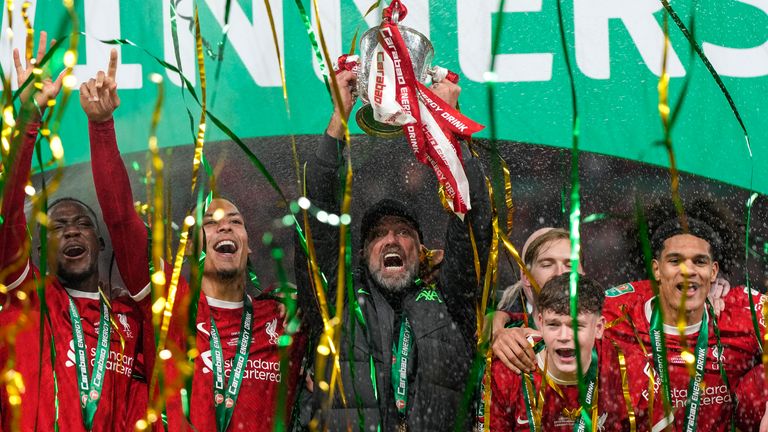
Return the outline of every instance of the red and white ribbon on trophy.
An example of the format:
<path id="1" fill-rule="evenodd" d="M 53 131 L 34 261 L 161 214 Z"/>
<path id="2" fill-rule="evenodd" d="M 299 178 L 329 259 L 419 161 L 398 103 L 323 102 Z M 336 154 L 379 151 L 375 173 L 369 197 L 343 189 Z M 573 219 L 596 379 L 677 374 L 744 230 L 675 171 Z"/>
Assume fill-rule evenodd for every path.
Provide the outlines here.
<path id="1" fill-rule="evenodd" d="M 485 127 L 463 115 L 447 104 L 419 81 L 414 72 L 409 52 L 397 25 L 397 19 L 391 19 L 394 13 L 401 19 L 406 15 L 408 9 L 398 0 L 394 0 L 384 11 L 384 18 L 379 28 L 379 44 L 375 51 L 368 82 L 369 88 L 368 94 L 376 121 L 388 124 L 401 126 L 412 150 L 419 161 L 433 169 L 448 198 L 448 204 L 461 219 L 470 208 L 469 185 L 464 169 L 458 138 L 468 138 Z M 455 83 L 459 80 L 456 74 L 443 69 L 445 77 Z"/>

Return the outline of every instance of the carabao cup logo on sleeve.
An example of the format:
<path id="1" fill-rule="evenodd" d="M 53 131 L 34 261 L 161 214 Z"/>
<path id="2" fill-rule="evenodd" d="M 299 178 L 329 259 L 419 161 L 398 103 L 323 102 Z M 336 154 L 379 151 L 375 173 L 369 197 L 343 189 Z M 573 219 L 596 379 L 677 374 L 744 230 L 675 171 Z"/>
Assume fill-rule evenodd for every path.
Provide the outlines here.
<path id="1" fill-rule="evenodd" d="M 634 288 L 631 284 L 627 283 L 626 284 L 620 285 L 609 289 L 605 291 L 605 297 L 618 297 L 622 295 L 634 292 Z"/>

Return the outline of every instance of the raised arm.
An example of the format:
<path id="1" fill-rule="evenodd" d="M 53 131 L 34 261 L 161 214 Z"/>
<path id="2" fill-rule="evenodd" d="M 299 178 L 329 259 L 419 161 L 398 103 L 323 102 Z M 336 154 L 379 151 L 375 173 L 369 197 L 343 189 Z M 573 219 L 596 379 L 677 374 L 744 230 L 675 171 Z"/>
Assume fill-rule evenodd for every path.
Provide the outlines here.
<path id="1" fill-rule="evenodd" d="M 139 302 L 149 295 L 149 262 L 147 246 L 148 236 L 145 226 L 134 209 L 132 193 L 129 178 L 118 148 L 114 126 L 113 113 L 120 105 L 116 81 L 117 50 L 111 49 L 107 72 L 99 71 L 95 77 L 80 86 L 80 103 L 88 119 L 91 150 L 91 164 L 96 192 L 106 226 L 110 236 L 119 271 L 131 295 Z"/>
<path id="2" fill-rule="evenodd" d="M 62 74 L 55 81 L 48 78 L 43 79 L 39 91 L 31 84 L 20 95 L 21 109 L 17 124 L 25 126 L 25 132 L 14 139 L 14 150 L 11 154 L 11 163 L 6 165 L 8 175 L 2 198 L 2 221 L 0 228 L 0 282 L 13 290 L 30 270 L 28 256 L 24 257 L 26 236 L 26 220 L 24 212 L 25 188 L 29 180 L 32 156 L 41 118 L 50 101 L 55 99 L 61 89 Z M 19 87 L 28 79 L 34 67 L 29 59 L 23 66 L 18 50 L 14 48 L 14 64 Z M 46 32 L 41 32 L 36 61 L 37 65 L 45 55 L 47 36 Z M 51 41 L 52 46 L 56 41 Z"/>
<path id="3" fill-rule="evenodd" d="M 461 327 L 469 341 L 474 339 L 476 331 L 475 305 L 482 295 L 482 277 L 485 271 L 492 235 L 492 219 L 490 201 L 480 160 L 472 156 L 465 146 L 462 150 L 465 171 L 469 184 L 471 209 L 466 215 L 463 221 L 452 214 L 447 230 L 445 240 L 445 259 L 440 271 L 440 283 L 450 314 L 464 327 Z M 460 87 L 448 81 L 441 81 L 439 89 L 433 90 L 437 95 L 450 104 L 456 104 Z M 470 233 L 470 227 L 474 238 L 481 269 L 480 282 L 475 270 L 475 254 Z"/>
<path id="4" fill-rule="evenodd" d="M 343 103 L 337 104 L 324 136 L 307 162 L 306 171 L 306 179 L 307 196 L 315 206 L 329 212 L 339 213 L 342 191 L 340 187 L 341 182 L 340 171 L 344 161 L 341 150 L 344 133 L 343 121 L 347 119 L 354 103 L 350 88 L 355 84 L 356 77 L 351 71 L 341 71 L 336 76 Z M 314 217 L 309 217 L 309 224 L 316 255 L 317 263 L 320 269 L 327 277 L 330 288 L 327 292 L 329 305 L 333 302 L 335 297 L 335 285 L 338 263 L 339 237 L 339 228 L 321 223 Z M 311 275 L 308 270 L 306 257 L 297 236 L 295 267 L 297 286 L 299 293 L 299 304 L 304 314 L 304 320 L 315 330 L 321 328 L 322 323 L 319 311 L 319 306 Z"/>

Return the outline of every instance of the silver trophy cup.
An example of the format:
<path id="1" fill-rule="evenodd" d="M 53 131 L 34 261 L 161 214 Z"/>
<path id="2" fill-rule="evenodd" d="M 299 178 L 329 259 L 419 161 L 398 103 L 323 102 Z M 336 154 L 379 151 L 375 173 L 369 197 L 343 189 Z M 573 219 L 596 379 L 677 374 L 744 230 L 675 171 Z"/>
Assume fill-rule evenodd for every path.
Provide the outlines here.
<path id="1" fill-rule="evenodd" d="M 368 93 L 369 77 L 371 69 L 377 67 L 373 57 L 378 43 L 379 27 L 374 27 L 365 32 L 360 40 L 360 65 L 357 80 L 357 92 L 362 101 L 363 105 L 356 113 L 356 121 L 360 128 L 368 135 L 385 138 L 392 138 L 402 134 L 402 126 L 390 125 L 375 120 Z M 434 57 L 434 50 L 432 44 L 426 36 L 411 28 L 398 24 L 399 29 L 408 50 L 414 70 L 415 77 L 421 82 L 426 84 L 431 75 L 432 70 L 430 66 Z M 397 25 L 397 16 L 393 16 L 393 22 Z"/>

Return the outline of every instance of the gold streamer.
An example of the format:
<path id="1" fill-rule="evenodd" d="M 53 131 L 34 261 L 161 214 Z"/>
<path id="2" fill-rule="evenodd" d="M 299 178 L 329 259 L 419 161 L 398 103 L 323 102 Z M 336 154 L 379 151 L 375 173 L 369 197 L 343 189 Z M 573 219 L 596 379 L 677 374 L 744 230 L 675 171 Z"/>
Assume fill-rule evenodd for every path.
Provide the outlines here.
<path id="1" fill-rule="evenodd" d="M 280 50 L 279 41 L 276 28 L 272 10 L 270 3 L 270 0 L 264 0 L 264 4 L 266 9 L 270 25 L 275 52 L 277 57 L 283 94 L 283 98 L 286 112 L 290 125 L 291 112 L 284 66 L 284 60 Z M 298 153 L 294 134 L 291 131 L 290 135 L 293 160 L 297 183 L 300 185 L 301 178 L 300 173 Z"/>
<path id="2" fill-rule="evenodd" d="M 166 305 L 165 289 L 166 285 L 163 256 L 164 252 L 164 216 L 162 210 L 164 205 L 163 192 L 164 177 L 163 175 L 164 165 L 159 153 L 156 132 L 160 117 L 164 96 L 162 82 L 158 75 L 153 75 L 153 81 L 157 84 L 158 93 L 150 124 L 150 136 L 148 142 L 151 158 L 151 171 L 148 167 L 148 177 L 153 171 L 155 175 L 153 192 L 151 201 L 153 205 L 151 231 L 152 229 L 151 244 L 151 258 L 153 266 L 153 272 L 150 277 L 152 286 L 152 324 L 155 329 L 161 329 L 164 309 Z M 150 397 L 155 394 L 155 390 L 157 375 L 157 363 L 151 373 L 149 391 Z M 154 423 L 153 408 L 147 407 L 147 419 L 150 423 Z M 146 185 L 150 186 L 150 177 Z M 162 332 L 158 338 L 162 339 Z"/>
<path id="3" fill-rule="evenodd" d="M 768 388 L 768 331 L 764 331 L 763 334 L 762 357 L 762 361 L 764 366 L 764 371 L 763 371 L 766 388 Z M 763 319 L 763 323 L 768 323 L 768 294 L 763 294 L 760 299 Z"/>
<path id="4" fill-rule="evenodd" d="M 331 319 L 319 267 L 317 263 L 313 238 L 309 221 L 309 214 L 306 208 L 302 210 L 304 230 L 307 247 L 308 263 L 308 272 L 318 300 L 318 307 L 323 323 L 323 332 L 316 350 L 316 371 L 322 373 L 325 369 L 329 354 L 334 357 L 330 383 L 326 382 L 323 374 L 318 384 L 319 390 L 323 392 L 329 392 L 336 387 L 337 382 L 336 378 L 340 373 L 340 364 L 337 360 L 338 356 L 337 344 L 333 338 L 339 315 Z M 318 418 L 313 418 L 310 423 L 310 430 L 317 430 Z M 333 399 L 330 394 L 323 405 L 326 409 Z M 343 385 L 339 380 L 339 391 L 344 399 Z M 303 195 L 306 196 L 306 178 L 303 179 Z"/>
<path id="5" fill-rule="evenodd" d="M 615 348 L 617 352 L 622 384 L 622 391 L 627 410 L 628 418 L 630 425 L 630 432 L 635 432 L 637 428 L 636 423 L 636 416 L 633 407 L 631 396 L 629 389 L 626 361 L 625 355 L 619 346 L 613 340 L 608 339 Z M 651 397 L 650 402 L 652 404 L 654 395 L 650 392 L 649 396 Z M 653 417 L 650 417 L 651 424 L 653 421 Z M 650 406 L 649 411 L 652 409 L 652 405 Z"/>
<path id="6" fill-rule="evenodd" d="M 154 399 L 147 411 L 146 422 L 137 422 L 137 429 L 142 430 L 158 420 L 163 398 L 154 398 L 158 378 L 159 368 L 165 360 L 160 355 L 166 348 L 167 336 L 173 311 L 183 259 L 190 230 L 197 222 L 189 211 L 184 220 L 184 226 L 182 230 L 175 260 L 167 298 L 159 296 L 153 305 L 153 322 L 159 331 L 156 359 L 150 383 L 150 396 Z M 193 197 L 197 187 L 199 169 L 202 162 L 206 129 L 207 86 L 202 38 L 200 29 L 199 14 L 197 6 L 195 6 L 194 21 L 198 72 L 201 85 L 201 112 L 197 130 L 195 145 L 191 183 L 191 193 Z M 155 262 L 155 272 L 153 276 L 153 287 L 163 291 L 165 287 L 165 279 L 164 266 Z M 155 207 L 156 221 L 158 221 L 158 209 L 163 206 L 162 191 L 156 183 Z M 153 127 L 156 127 L 156 122 L 159 118 L 159 105 L 162 101 L 162 87 L 160 87 L 158 102 L 153 120 Z M 155 277 L 163 283 L 162 288 L 155 284 Z M 153 234 L 153 256 L 155 249 L 156 240 Z M 156 151 L 156 137 L 152 136 L 154 143 Z M 189 373 L 189 369 L 185 368 L 181 371 Z M 162 241 L 158 241 L 159 247 L 162 248 Z M 166 393 L 173 389 L 167 388 Z M 155 161 L 160 160 L 158 155 Z"/>
<path id="7" fill-rule="evenodd" d="M 166 348 L 167 338 L 173 313 L 173 308 L 178 290 L 178 285 L 180 277 L 186 249 L 186 245 L 191 228 L 195 225 L 195 219 L 190 215 L 185 218 L 175 259 L 167 299 L 162 310 L 162 321 L 158 343 L 155 363 L 150 384 L 150 396 L 154 395 L 154 389 L 157 383 L 159 368 L 167 359 L 172 358 L 162 355 Z M 164 398 L 160 397 L 153 401 L 152 406 L 148 408 L 146 421 L 150 423 L 155 423 L 159 418 L 159 413 L 164 403 Z M 137 422 L 136 430 L 143 430 Z"/>
<path id="8" fill-rule="evenodd" d="M 663 21 L 664 41 L 662 60 L 662 69 L 658 85 L 659 101 L 658 108 L 664 131 L 664 144 L 668 154 L 670 165 L 671 187 L 672 199 L 679 217 L 684 232 L 688 232 L 688 225 L 679 192 L 679 176 L 671 140 L 671 127 L 669 118 L 671 109 L 668 102 L 670 77 L 667 71 L 667 63 L 670 44 L 668 28 L 668 14 L 665 12 Z M 681 356 L 685 362 L 689 374 L 692 378 L 695 374 L 694 363 L 695 357 L 688 347 L 685 329 L 687 324 L 685 316 L 685 297 L 681 297 L 677 315 L 677 328 L 680 335 L 681 351 Z M 688 282 L 687 273 L 684 264 L 681 269 L 684 277 L 682 289 L 687 290 Z"/>
<path id="9" fill-rule="evenodd" d="M 196 50 L 198 69 L 201 86 L 201 114 L 199 122 L 194 154 L 191 189 L 193 197 L 196 189 L 199 169 L 202 159 L 206 128 L 207 92 L 207 86 L 202 39 L 197 5 L 195 7 L 194 24 L 195 28 Z"/>
<path id="10" fill-rule="evenodd" d="M 45 167 L 55 166 L 54 175 L 46 189 L 29 193 L 33 204 L 32 214 L 38 223 L 47 225 L 47 215 L 40 210 L 47 201 L 47 196 L 58 189 L 63 173 L 63 161 L 64 151 L 59 136 L 48 129 L 48 124 L 53 115 L 56 99 L 48 101 L 47 117 L 41 118 L 42 124 L 39 133 L 47 140 L 52 157 Z M 17 140 L 19 148 L 23 143 L 27 126 L 26 121 L 18 122 L 14 115 L 13 92 L 5 91 L 2 112 L 2 130 L 0 134 L 0 149 L 4 162 L 8 160 L 12 140 Z M 15 362 L 15 350 L 11 349 L 8 353 L 8 359 L 2 370 L 2 380 L 5 386 L 11 408 L 11 430 L 19 430 L 21 395 L 25 393 L 24 378 L 13 369 Z M 32 324 L 29 320 L 30 299 L 34 288 L 34 284 L 19 287 L 14 294 L 21 303 L 21 313 L 16 322 L 3 332 L 3 340 L 11 346 L 15 346 L 17 334 L 26 326 Z M 22 15 L 24 19 L 26 36 L 25 43 L 26 49 L 25 58 L 31 59 L 34 42 L 34 30 L 26 12 L 30 3 L 26 2 L 22 4 Z M 24 244 L 18 255 L 18 260 L 3 270 L 4 276 L 26 264 L 29 259 L 30 240 L 26 238 Z M 65 55 L 65 72 L 62 101 L 62 105 L 66 104 L 68 94 L 71 87 L 71 80 L 67 80 L 76 59 L 76 55 Z M 8 24 L 9 44 L 13 39 L 12 24 L 13 2 L 9 0 L 6 5 Z M 31 73 L 35 77 L 33 87 L 38 90 L 42 88 L 41 78 L 43 70 L 36 63 Z M 5 89 L 10 89 L 10 73 L 3 83 Z M 65 2 L 70 16 L 74 13 L 72 5 Z M 73 24 L 73 32 L 77 32 L 77 20 Z M 3 169 L 2 174 L 8 174 L 7 170 Z M 34 90 L 29 97 L 34 98 Z M 7 292 L 6 287 L 2 286 L 4 292 Z M 30 226 L 35 221 L 30 221 Z"/>
<path id="11" fill-rule="evenodd" d="M 615 324 L 624 320 L 629 324 L 633 332 L 635 338 L 645 358 L 651 358 L 635 326 L 626 309 L 626 305 L 621 305 L 620 309 L 622 314 L 622 316 L 611 322 Z M 654 407 L 656 394 L 655 393 L 655 373 L 650 373 L 648 383 L 649 405 L 649 420 L 652 424 L 654 417 Z M 668 409 L 668 405 L 665 400 L 665 413 Z"/>
<path id="12" fill-rule="evenodd" d="M 318 36 L 326 64 L 330 65 L 334 64 L 331 60 L 322 28 L 319 10 L 317 4 L 317 0 L 312 0 L 312 3 L 317 19 Z M 335 101 L 342 101 L 335 73 L 331 73 L 330 76 L 331 87 Z M 344 127 L 344 138 L 346 146 L 349 147 L 350 143 L 350 137 L 347 119 L 341 116 L 341 120 Z M 350 156 L 349 164 L 351 170 L 351 154 Z"/>
<path id="13" fill-rule="evenodd" d="M 515 209 L 512 198 L 512 188 L 510 172 L 507 164 L 504 159 L 500 157 L 499 159 L 501 163 L 505 188 L 504 193 L 507 210 L 506 232 L 508 236 L 510 235 L 513 227 L 513 221 Z"/>
<path id="14" fill-rule="evenodd" d="M 336 308 L 334 320 L 329 321 L 330 327 L 326 329 L 328 342 L 333 341 L 333 346 L 339 347 L 341 334 L 341 325 L 343 321 L 344 294 L 346 269 L 345 261 L 347 226 L 341 223 L 340 228 L 340 245 L 338 257 L 339 262 L 338 266 L 337 281 Z M 345 188 L 342 201 L 341 214 L 349 214 L 351 202 L 352 166 L 351 155 L 347 158 L 347 164 Z M 326 64 L 332 64 L 323 32 L 317 0 L 311 0 L 317 21 L 318 37 Z M 337 370 L 339 363 L 339 352 L 330 352 L 333 356 L 333 369 L 331 386 L 329 390 L 329 396 L 326 403 L 326 408 L 335 394 Z M 332 91 L 336 101 L 342 101 L 336 74 L 330 73 Z M 347 121 L 342 114 L 341 118 L 344 129 L 345 146 L 350 150 L 350 136 Z M 346 406 L 341 379 L 338 379 L 338 385 L 343 404 Z"/>
<path id="15" fill-rule="evenodd" d="M 21 15 L 25 25 L 26 31 L 26 38 L 25 42 L 26 58 L 29 61 L 32 57 L 32 53 L 34 45 L 34 31 L 30 20 L 28 14 L 28 10 L 31 5 L 30 2 L 25 0 L 22 5 Z M 9 20 L 9 28 L 10 26 L 11 16 L 8 14 Z"/>
<path id="16" fill-rule="evenodd" d="M 530 282 L 533 288 L 535 293 L 540 293 L 540 288 L 527 267 L 524 263 L 522 259 L 516 249 L 512 243 L 509 239 L 507 235 L 499 230 L 497 233 L 503 245 L 507 251 L 513 258 L 520 268 L 523 273 Z"/>

